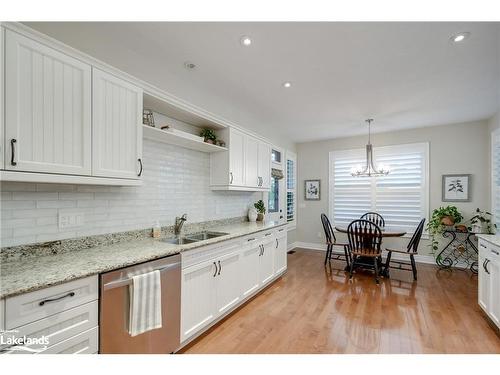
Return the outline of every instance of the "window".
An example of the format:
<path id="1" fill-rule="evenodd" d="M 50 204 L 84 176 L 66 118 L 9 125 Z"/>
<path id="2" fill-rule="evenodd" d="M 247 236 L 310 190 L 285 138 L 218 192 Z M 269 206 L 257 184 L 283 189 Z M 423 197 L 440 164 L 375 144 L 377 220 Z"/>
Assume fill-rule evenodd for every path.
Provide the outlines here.
<path id="1" fill-rule="evenodd" d="M 500 230 L 500 128 L 492 132 L 491 139 L 491 182 L 492 184 L 491 188 L 492 210 L 493 221 L 496 225 L 498 230 Z"/>
<path id="2" fill-rule="evenodd" d="M 347 226 L 352 220 L 358 219 L 363 214 L 369 211 L 379 212 L 384 217 L 387 226 L 405 230 L 410 233 L 416 228 L 421 218 L 428 218 L 428 202 L 429 198 L 428 179 L 428 143 L 411 144 L 373 148 L 375 163 L 389 165 L 392 173 L 383 177 L 352 177 L 350 173 L 352 167 L 360 164 L 364 165 L 366 155 L 364 149 L 330 152 L 330 213 L 335 225 Z"/>
<path id="3" fill-rule="evenodd" d="M 271 156 L 271 161 L 276 163 L 281 164 L 281 152 L 275 149 L 272 149 Z"/>
<path id="4" fill-rule="evenodd" d="M 287 152 L 287 161 L 286 166 L 287 174 L 286 178 L 287 192 L 287 222 L 294 222 L 296 218 L 296 157 L 294 154 Z"/>
<path id="5" fill-rule="evenodd" d="M 271 177 L 271 182 L 270 191 L 268 197 L 268 209 L 270 213 L 274 213 L 279 211 L 279 179 L 276 177 Z"/>

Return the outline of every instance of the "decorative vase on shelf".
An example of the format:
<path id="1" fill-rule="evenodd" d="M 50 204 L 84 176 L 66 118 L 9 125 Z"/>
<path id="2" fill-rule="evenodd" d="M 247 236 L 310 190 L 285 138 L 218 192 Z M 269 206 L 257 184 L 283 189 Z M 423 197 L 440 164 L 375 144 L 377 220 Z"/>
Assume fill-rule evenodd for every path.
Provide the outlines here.
<path id="1" fill-rule="evenodd" d="M 262 213 L 258 213 L 257 217 L 257 221 L 261 221 L 263 222 L 265 218 L 265 215 Z"/>
<path id="2" fill-rule="evenodd" d="M 255 222 L 257 220 L 258 214 L 256 209 L 252 208 L 251 207 L 248 211 L 248 216 L 249 222 Z"/>

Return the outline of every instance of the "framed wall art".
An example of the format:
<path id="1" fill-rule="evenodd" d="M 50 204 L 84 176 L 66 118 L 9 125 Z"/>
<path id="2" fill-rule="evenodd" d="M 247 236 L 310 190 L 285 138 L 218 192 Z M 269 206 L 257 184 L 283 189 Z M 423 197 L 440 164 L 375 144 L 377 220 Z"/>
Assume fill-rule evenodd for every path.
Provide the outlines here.
<path id="1" fill-rule="evenodd" d="M 305 180 L 304 185 L 305 196 L 304 197 L 305 200 L 320 200 L 320 181 L 319 179 L 317 180 Z"/>
<path id="2" fill-rule="evenodd" d="M 449 175 L 442 175 L 442 202 L 466 202 L 471 200 L 470 189 L 471 174 L 451 174 Z"/>

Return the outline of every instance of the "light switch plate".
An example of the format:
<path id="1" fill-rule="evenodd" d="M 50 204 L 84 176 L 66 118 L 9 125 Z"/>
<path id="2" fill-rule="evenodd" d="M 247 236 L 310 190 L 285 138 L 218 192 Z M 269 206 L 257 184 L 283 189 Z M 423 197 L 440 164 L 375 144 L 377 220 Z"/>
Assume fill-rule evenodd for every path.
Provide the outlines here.
<path id="1" fill-rule="evenodd" d="M 84 214 L 83 212 L 71 211 L 59 211 L 58 216 L 58 223 L 59 229 L 71 228 L 83 226 L 84 224 Z"/>

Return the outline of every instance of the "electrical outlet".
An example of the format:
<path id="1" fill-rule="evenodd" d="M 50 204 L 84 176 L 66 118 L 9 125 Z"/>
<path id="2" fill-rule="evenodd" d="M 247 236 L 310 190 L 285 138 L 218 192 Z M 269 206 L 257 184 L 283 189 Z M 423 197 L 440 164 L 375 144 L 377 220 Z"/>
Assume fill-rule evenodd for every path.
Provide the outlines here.
<path id="1" fill-rule="evenodd" d="M 84 213 L 82 212 L 68 211 L 59 211 L 58 215 L 58 219 L 59 229 L 71 228 L 83 226 L 84 224 Z"/>

